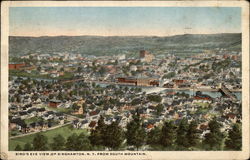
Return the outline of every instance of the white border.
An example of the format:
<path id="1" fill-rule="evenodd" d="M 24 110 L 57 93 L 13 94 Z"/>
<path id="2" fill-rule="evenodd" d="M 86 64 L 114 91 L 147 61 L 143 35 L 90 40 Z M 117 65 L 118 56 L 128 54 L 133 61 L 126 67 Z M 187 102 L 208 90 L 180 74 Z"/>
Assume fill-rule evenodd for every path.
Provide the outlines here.
<path id="1" fill-rule="evenodd" d="M 37 1 L 15 1 L 7 2 L 3 1 L 1 8 L 1 46 L 1 151 L 7 154 L 9 159 L 73 159 L 71 158 L 78 159 L 248 159 L 249 157 L 249 4 L 244 1 L 195 1 L 185 1 L 187 2 L 179 1 L 172 2 L 154 1 L 117 1 L 87 1 L 81 2 L 77 1 L 73 2 L 67 1 L 51 1 L 47 2 Z M 243 78 L 242 85 L 243 83 L 242 97 L 243 125 L 243 150 L 241 151 L 192 151 L 142 151 L 148 155 L 146 156 L 83 156 L 45 156 L 41 157 L 29 156 L 15 156 L 14 151 L 8 151 L 8 113 L 8 91 L 8 37 L 9 33 L 8 28 L 8 19 L 9 7 L 56 7 L 63 6 L 80 7 L 78 6 L 92 7 L 96 6 L 103 7 L 111 6 L 116 7 L 127 7 L 125 6 L 136 7 L 140 6 L 149 7 L 189 7 L 242 7 L 242 54 Z M 38 152 L 42 154 L 46 152 Z M 95 152 L 87 152 L 91 154 Z M 57 151 L 52 153 L 58 153 Z"/>

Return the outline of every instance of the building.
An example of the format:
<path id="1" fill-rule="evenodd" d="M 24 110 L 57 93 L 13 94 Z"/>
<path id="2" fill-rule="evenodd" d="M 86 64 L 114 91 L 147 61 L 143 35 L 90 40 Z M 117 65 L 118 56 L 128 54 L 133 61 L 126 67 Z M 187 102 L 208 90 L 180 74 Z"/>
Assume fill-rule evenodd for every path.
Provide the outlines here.
<path id="1" fill-rule="evenodd" d="M 236 61 L 239 59 L 237 55 L 232 55 L 231 58 L 232 59 Z"/>
<path id="2" fill-rule="evenodd" d="M 25 66 L 25 63 L 10 63 L 9 65 L 9 69 L 19 69 Z"/>
<path id="3" fill-rule="evenodd" d="M 126 78 L 122 77 L 118 77 L 117 80 L 118 83 L 125 83 L 133 85 L 137 85 L 137 81 L 136 78 L 128 77 Z"/>
<path id="4" fill-rule="evenodd" d="M 225 59 L 229 58 L 231 56 L 227 54 L 224 54 L 223 57 Z"/>
<path id="5" fill-rule="evenodd" d="M 155 78 L 142 78 L 128 77 L 126 78 L 122 77 L 118 77 L 117 80 L 118 83 L 124 83 L 132 85 L 141 86 L 159 86 L 159 81 Z"/>
<path id="6" fill-rule="evenodd" d="M 59 100 L 50 100 L 49 104 L 49 108 L 50 107 L 58 108 L 56 107 L 61 104 L 61 101 Z"/>
<path id="7" fill-rule="evenodd" d="M 122 55 L 118 55 L 117 58 L 119 60 L 125 60 L 126 59 L 126 55 L 124 54 L 120 54 Z"/>
<path id="8" fill-rule="evenodd" d="M 140 53 L 140 57 L 141 61 L 147 62 L 151 62 L 154 58 L 154 55 L 145 50 L 141 50 Z"/>
<path id="9" fill-rule="evenodd" d="M 202 94 L 202 92 L 198 91 L 197 90 L 195 97 L 194 95 L 194 99 L 199 100 L 212 100 L 212 97 L 208 96 L 210 95 Z"/>
<path id="10" fill-rule="evenodd" d="M 83 106 L 79 107 L 80 108 L 71 114 L 82 115 L 84 112 L 83 107 L 81 107 Z"/>

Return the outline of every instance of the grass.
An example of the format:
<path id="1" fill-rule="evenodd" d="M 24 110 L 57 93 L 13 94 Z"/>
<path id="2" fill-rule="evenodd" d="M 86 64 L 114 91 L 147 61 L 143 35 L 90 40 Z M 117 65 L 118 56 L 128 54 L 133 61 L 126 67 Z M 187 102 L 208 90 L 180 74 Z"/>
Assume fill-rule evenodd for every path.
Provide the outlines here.
<path id="1" fill-rule="evenodd" d="M 43 107 L 49 110 L 60 112 L 68 114 L 70 114 L 72 110 L 69 108 L 63 108 L 59 107 L 57 108 L 51 107 L 44 105 Z"/>
<path id="2" fill-rule="evenodd" d="M 80 133 L 84 133 L 85 135 L 89 135 L 88 134 L 87 130 L 83 129 L 76 129 L 72 127 L 70 126 L 72 125 L 67 125 L 65 126 L 51 130 L 43 132 L 42 132 L 48 139 L 49 144 L 52 143 L 53 139 L 57 134 L 61 134 L 65 139 L 72 134 L 75 133 L 79 135 Z M 23 148 L 26 143 L 28 142 L 32 144 L 33 139 L 37 133 L 35 134 L 29 135 L 22 137 L 15 138 L 13 139 L 9 139 L 9 149 L 10 151 L 14 151 L 16 146 L 19 144 L 22 148 Z"/>
<path id="3" fill-rule="evenodd" d="M 33 72 L 29 73 L 28 73 L 22 70 L 9 70 L 10 77 L 11 76 L 23 77 L 38 78 L 48 79 L 55 80 L 68 79 L 73 78 L 74 74 L 73 76 L 73 73 L 69 72 L 65 72 L 64 75 L 57 77 L 54 78 L 50 77 L 49 73 L 48 75 L 42 75 L 38 72 L 31 71 Z"/>
<path id="4" fill-rule="evenodd" d="M 209 103 L 206 103 L 199 102 L 195 103 L 195 104 L 202 107 L 203 108 L 205 108 L 209 106 Z"/>
<path id="5" fill-rule="evenodd" d="M 26 124 L 29 124 L 35 122 L 39 122 L 37 121 L 42 120 L 42 118 L 36 117 L 31 117 L 33 118 L 26 119 L 24 120 Z"/>

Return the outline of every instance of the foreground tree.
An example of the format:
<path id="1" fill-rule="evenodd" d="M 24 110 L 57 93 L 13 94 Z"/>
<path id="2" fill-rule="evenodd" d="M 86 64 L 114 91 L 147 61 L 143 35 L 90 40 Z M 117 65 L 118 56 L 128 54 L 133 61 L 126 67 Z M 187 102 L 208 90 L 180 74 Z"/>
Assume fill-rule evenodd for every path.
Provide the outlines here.
<path id="1" fill-rule="evenodd" d="M 48 138 L 44 135 L 43 135 L 40 133 L 36 134 L 36 135 L 33 140 L 33 143 L 34 151 L 44 151 L 48 150 L 47 143 L 48 145 Z"/>
<path id="2" fill-rule="evenodd" d="M 89 140 L 82 132 L 79 136 L 75 133 L 72 134 L 72 135 L 67 138 L 67 141 L 65 145 L 66 146 L 66 150 L 71 151 L 82 151 L 91 150 L 91 145 Z"/>
<path id="3" fill-rule="evenodd" d="M 188 131 L 187 131 L 188 147 L 195 147 L 199 144 L 200 140 L 200 135 L 198 130 L 197 127 L 198 126 L 196 122 L 195 121 L 191 121 L 191 123 L 189 125 Z"/>
<path id="4" fill-rule="evenodd" d="M 214 119 L 210 121 L 208 125 L 209 127 L 210 132 L 205 135 L 205 138 L 203 142 L 205 145 L 205 149 L 214 150 L 221 150 L 222 143 L 224 138 L 224 134 L 220 131 L 221 125 L 220 123 L 215 120 L 217 119 Z"/>
<path id="5" fill-rule="evenodd" d="M 22 149 L 20 145 L 18 143 L 16 147 L 15 146 L 15 151 L 22 151 Z"/>
<path id="6" fill-rule="evenodd" d="M 147 144 L 152 145 L 156 145 L 160 143 L 161 131 L 159 127 L 157 127 L 153 128 L 149 133 L 148 131 L 147 138 Z"/>
<path id="7" fill-rule="evenodd" d="M 51 149 L 54 151 L 60 151 L 64 150 L 65 142 L 65 138 L 60 134 L 59 134 L 53 138 L 53 141 L 51 145 Z"/>
<path id="8" fill-rule="evenodd" d="M 162 128 L 161 143 L 164 147 L 172 148 L 174 144 L 176 137 L 176 127 L 173 123 L 173 121 L 167 121 L 169 122 L 165 122 L 163 127 Z"/>
<path id="9" fill-rule="evenodd" d="M 241 125 L 236 123 L 236 124 L 233 125 L 231 130 L 229 131 L 228 136 L 228 137 L 225 142 L 225 148 L 229 150 L 241 150 L 242 144 L 242 136 Z"/>
<path id="10" fill-rule="evenodd" d="M 77 140 L 78 139 L 75 146 L 76 146 L 76 150 L 79 151 L 88 151 L 92 149 L 90 148 L 92 148 L 89 140 L 87 136 L 86 138 L 86 134 L 85 136 L 84 133 L 82 133 L 78 136 Z"/>
<path id="11" fill-rule="evenodd" d="M 105 139 L 104 135 L 106 134 L 106 130 L 107 126 L 104 122 L 104 119 L 102 115 L 100 118 L 101 119 L 99 119 L 97 124 L 98 124 L 96 128 L 93 130 L 91 130 L 91 136 L 90 134 L 89 139 L 92 145 L 98 146 L 102 146 L 100 145 L 104 146 L 104 137 Z"/>
<path id="12" fill-rule="evenodd" d="M 146 139 L 146 134 L 145 130 L 142 125 L 142 123 L 140 119 L 139 113 L 138 112 L 134 115 L 133 116 L 133 120 L 129 123 L 127 125 L 127 130 L 126 134 L 127 142 L 128 145 L 132 145 L 136 147 L 137 149 L 137 150 L 145 143 Z"/>
<path id="13" fill-rule="evenodd" d="M 78 147 L 76 147 L 77 141 L 77 139 L 78 137 L 76 133 L 74 133 L 70 135 L 67 139 L 67 141 L 65 145 L 66 146 L 66 150 L 69 151 L 73 151 L 76 150 L 74 149 Z"/>
<path id="14" fill-rule="evenodd" d="M 182 150 L 187 148 L 188 146 L 188 142 L 189 144 L 187 135 L 188 129 L 188 123 L 186 119 L 182 119 L 178 127 L 177 131 L 177 135 L 176 144 L 177 144 L 179 148 L 177 148 Z"/>
<path id="15" fill-rule="evenodd" d="M 107 126 L 106 132 L 104 136 L 104 145 L 110 149 L 115 150 L 119 149 L 119 148 L 123 142 L 125 137 L 124 136 L 123 130 L 122 129 L 119 125 L 118 127 L 118 122 L 112 122 L 112 124 Z"/>
<path id="16" fill-rule="evenodd" d="M 24 146 L 24 149 L 22 150 L 27 151 L 32 151 L 33 149 L 32 145 L 28 142 L 28 144 L 27 142 Z"/>

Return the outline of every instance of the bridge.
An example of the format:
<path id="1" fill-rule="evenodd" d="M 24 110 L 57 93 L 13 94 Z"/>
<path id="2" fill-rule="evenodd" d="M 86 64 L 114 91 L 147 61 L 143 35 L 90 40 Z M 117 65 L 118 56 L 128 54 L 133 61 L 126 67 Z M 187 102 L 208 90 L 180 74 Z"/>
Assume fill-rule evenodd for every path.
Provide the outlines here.
<path id="1" fill-rule="evenodd" d="M 86 80 L 83 78 L 79 78 L 81 79 L 74 79 L 64 80 L 58 81 L 63 84 L 66 83 L 75 82 L 82 81 Z"/>
<path id="2" fill-rule="evenodd" d="M 80 79 L 63 80 L 59 82 L 63 84 L 64 83 L 77 82 L 81 81 L 88 82 L 92 82 L 105 84 L 122 85 L 129 85 L 127 84 L 123 84 L 114 82 L 106 81 L 89 80 L 87 80 L 83 78 L 78 78 Z M 223 83 L 220 83 L 218 87 L 215 89 L 214 90 L 214 91 L 218 91 L 222 93 L 221 94 L 230 98 L 233 100 L 237 100 L 236 94 L 235 96 Z M 162 87 L 147 87 L 143 89 L 145 90 L 144 91 L 148 94 L 156 92 L 160 92 L 168 88 Z M 176 90 L 181 89 L 179 88 L 170 88 Z M 202 90 L 201 88 L 197 89 L 198 90 Z M 186 90 L 187 90 L 191 88 L 186 88 Z"/>
<path id="3" fill-rule="evenodd" d="M 218 92 L 219 91 L 223 94 L 221 95 L 225 95 L 233 100 L 237 100 L 236 94 L 235 96 L 223 83 L 220 83 L 218 88 Z"/>

